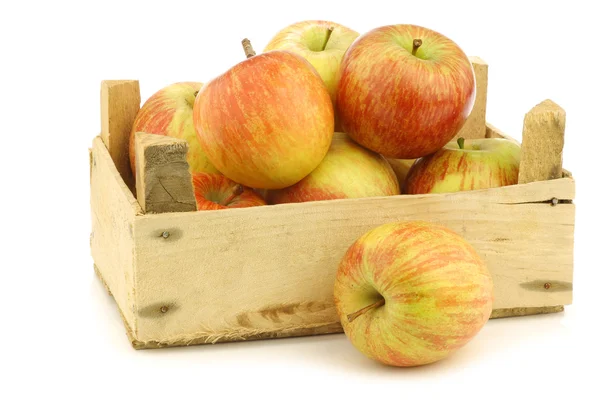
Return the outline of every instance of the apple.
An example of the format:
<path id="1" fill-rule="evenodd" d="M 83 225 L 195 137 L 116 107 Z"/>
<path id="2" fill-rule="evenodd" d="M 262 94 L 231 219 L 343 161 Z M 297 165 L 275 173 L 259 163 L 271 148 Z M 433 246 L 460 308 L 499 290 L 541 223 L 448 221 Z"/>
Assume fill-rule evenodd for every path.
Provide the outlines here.
<path id="1" fill-rule="evenodd" d="M 240 208 L 266 205 L 265 201 L 260 195 L 250 188 L 245 187 L 219 174 L 199 173 L 194 173 L 192 177 L 195 198 L 198 210 L 214 210 L 230 208 Z"/>
<path id="2" fill-rule="evenodd" d="M 464 124 L 472 109 L 476 91 L 473 67 L 464 52 L 451 40 L 437 32 L 414 25 L 393 25 L 377 28 L 359 37 L 349 48 L 342 61 L 336 99 L 336 111 L 340 129 L 360 144 L 389 158 L 410 159 L 418 158 L 437 151 L 452 139 Z"/>
<path id="3" fill-rule="evenodd" d="M 394 171 L 401 187 L 402 187 L 408 173 L 411 167 L 416 160 L 414 159 L 397 159 L 387 158 L 387 160 Z"/>
<path id="4" fill-rule="evenodd" d="M 363 148 L 354 142 L 346 135 L 342 133 L 335 133 L 330 147 L 327 154 L 319 166 L 306 177 L 294 185 L 283 189 L 267 191 L 267 203 L 273 204 L 338 199 L 396 195 L 400 194 L 398 181 L 393 170 L 385 158 L 378 154 Z"/>
<path id="5" fill-rule="evenodd" d="M 293 185 L 313 171 L 324 158 L 332 139 L 334 128 L 333 106 L 325 85 L 312 66 L 302 56 L 286 51 L 274 50 L 254 56 L 245 46 L 249 58 L 233 67 L 220 76 L 205 84 L 197 95 L 193 112 L 193 117 L 198 139 L 209 160 L 219 171 L 232 180 L 246 186 L 262 189 L 277 189 Z"/>
<path id="6" fill-rule="evenodd" d="M 360 34 L 342 25 L 330 21 L 310 20 L 293 24 L 279 31 L 269 42 L 264 51 L 277 50 L 288 50 L 304 57 L 317 71 L 323 80 L 332 99 L 334 101 L 336 91 L 339 67 L 342 59 L 347 49 Z"/>
<path id="7" fill-rule="evenodd" d="M 403 185 L 403 193 L 410 194 L 443 193 L 484 189 L 517 184 L 518 180 L 520 160 L 520 145 L 510 140 L 498 138 L 476 139 L 465 139 L 460 138 L 455 142 L 449 143 L 442 149 L 431 155 L 418 159 L 409 170 Z"/>
<path id="8" fill-rule="evenodd" d="M 348 249 L 339 266 L 334 284 L 334 301 L 344 331 L 354 346 L 371 359 L 393 366 L 417 366 L 441 360 L 463 346 L 477 334 L 489 318 L 492 310 L 493 292 L 493 282 L 487 267 L 469 243 L 452 230 L 438 225 L 419 221 L 383 224 L 362 236 Z"/>
<path id="9" fill-rule="evenodd" d="M 129 146 L 130 165 L 135 177 L 135 150 L 134 141 L 136 132 L 142 132 L 167 136 L 186 140 L 189 146 L 187 160 L 191 173 L 199 172 L 218 173 L 217 169 L 212 165 L 201 148 L 195 132 L 192 115 L 194 101 L 197 94 L 203 84 L 196 82 L 180 82 L 168 86 L 153 94 L 143 105 L 136 116 L 131 130 Z"/>

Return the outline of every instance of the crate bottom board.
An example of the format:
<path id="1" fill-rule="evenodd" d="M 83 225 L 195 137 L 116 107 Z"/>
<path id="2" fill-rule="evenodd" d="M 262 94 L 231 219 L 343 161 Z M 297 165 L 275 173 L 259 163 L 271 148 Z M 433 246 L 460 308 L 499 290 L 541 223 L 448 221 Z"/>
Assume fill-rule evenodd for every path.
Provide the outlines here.
<path id="1" fill-rule="evenodd" d="M 339 322 L 327 323 L 321 325 L 308 328 L 304 327 L 281 329 L 249 335 L 243 338 L 237 337 L 229 337 L 225 336 L 219 337 L 207 336 L 203 335 L 184 341 L 180 340 L 176 341 L 149 341 L 143 342 L 136 339 L 119 306 L 115 303 L 125 327 L 127 336 L 133 348 L 137 350 L 187 346 L 202 344 L 211 344 L 228 342 L 257 340 L 319 335 L 323 334 L 342 333 L 343 329 Z M 556 306 L 534 307 L 525 307 L 494 309 L 491 314 L 490 319 L 553 313 L 564 312 L 564 305 L 558 305 Z M 96 274 L 106 289 L 109 295 L 112 297 L 112 293 L 97 266 L 94 263 L 94 269 Z"/>

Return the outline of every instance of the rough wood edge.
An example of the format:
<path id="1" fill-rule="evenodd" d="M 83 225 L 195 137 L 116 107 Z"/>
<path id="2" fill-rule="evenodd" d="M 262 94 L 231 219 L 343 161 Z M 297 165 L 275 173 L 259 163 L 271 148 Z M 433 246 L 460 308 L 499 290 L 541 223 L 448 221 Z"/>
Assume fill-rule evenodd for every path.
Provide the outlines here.
<path id="1" fill-rule="evenodd" d="M 506 308 L 500 309 L 494 309 L 491 314 L 490 319 L 495 319 L 518 316 L 524 316 L 542 314 L 555 313 L 564 311 L 564 305 L 559 305 L 555 306 L 533 307 Z"/>
<path id="2" fill-rule="evenodd" d="M 464 125 L 454 138 L 453 141 L 460 137 L 467 139 L 477 139 L 486 137 L 486 113 L 487 101 L 488 79 L 488 65 L 485 61 L 478 57 L 468 57 L 472 64 L 476 82 L 476 96 L 472 110 Z"/>
<path id="3" fill-rule="evenodd" d="M 135 136 L 136 170 L 136 189 L 138 202 L 145 213 L 188 212 L 197 210 L 192 181 L 187 160 L 188 144 L 185 140 L 171 137 L 140 132 L 136 132 Z"/>
<path id="4" fill-rule="evenodd" d="M 250 336 L 242 339 L 231 339 L 226 338 L 215 341 L 209 341 L 210 337 L 204 336 L 184 341 L 164 342 L 154 341 L 142 342 L 134 339 L 126 322 L 124 320 L 128 338 L 133 348 L 137 350 L 143 350 L 174 347 L 181 347 L 194 345 L 213 344 L 241 341 L 248 341 L 285 338 L 291 337 L 312 336 L 326 334 L 343 333 L 343 329 L 340 322 L 324 324 L 315 328 L 293 328 Z M 493 309 L 490 319 L 497 319 L 513 317 L 537 315 L 562 312 L 564 311 L 564 305 L 557 306 L 520 308 Z"/>

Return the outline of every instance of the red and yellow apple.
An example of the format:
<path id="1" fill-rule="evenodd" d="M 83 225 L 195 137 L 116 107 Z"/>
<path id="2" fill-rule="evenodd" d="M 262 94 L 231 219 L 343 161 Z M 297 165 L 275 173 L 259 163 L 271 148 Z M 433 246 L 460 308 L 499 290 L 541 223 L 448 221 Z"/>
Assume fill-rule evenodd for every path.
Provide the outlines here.
<path id="1" fill-rule="evenodd" d="M 198 139 L 209 160 L 222 173 L 233 181 L 253 188 L 278 189 L 295 184 L 315 169 L 325 156 L 331 142 L 334 129 L 334 118 L 331 100 L 324 84 L 313 68 L 304 58 L 291 52 L 275 50 L 248 58 L 203 86 L 196 98 L 193 115 Z"/>
<path id="2" fill-rule="evenodd" d="M 431 155 L 418 159 L 409 170 L 403 185 L 403 193 L 410 194 L 443 193 L 484 189 L 517 184 L 518 180 L 520 160 L 520 146 L 516 143 L 507 139 L 495 138 L 460 140 L 456 142 L 450 142 L 442 149 Z"/>
<path id="3" fill-rule="evenodd" d="M 377 28 L 361 36 L 350 46 L 342 61 L 336 99 L 336 115 L 340 128 L 360 144 L 389 158 L 412 159 L 430 154 L 440 149 L 456 135 L 470 114 L 475 98 L 475 78 L 471 62 L 457 44 L 439 33 L 422 27 L 411 25 L 394 25 Z"/>
<path id="4" fill-rule="evenodd" d="M 479 332 L 489 318 L 492 310 L 493 288 L 492 278 L 486 266 L 470 244 L 456 233 L 444 227 L 424 222 L 410 222 L 385 224 L 370 231 L 357 240 L 348 250 L 340 263 L 334 286 L 334 300 L 344 331 L 354 346 L 368 357 L 392 366 L 417 366 L 441 360 L 466 344 Z"/>
<path id="5" fill-rule="evenodd" d="M 217 169 L 212 165 L 201 148 L 194 128 L 192 115 L 193 107 L 196 95 L 202 86 L 202 83 L 192 82 L 183 82 L 170 85 L 153 94 L 144 104 L 139 111 L 134 121 L 130 136 L 129 148 L 130 164 L 135 177 L 135 150 L 134 141 L 136 132 L 142 132 L 173 137 L 186 140 L 188 144 L 187 162 L 191 173 L 199 172 L 218 173 Z"/>
<path id="6" fill-rule="evenodd" d="M 294 185 L 283 189 L 267 191 L 267 203 L 273 204 L 351 198 L 398 195 L 400 191 L 398 182 L 393 170 L 385 158 L 378 154 L 363 148 L 354 142 L 346 135 L 342 133 L 335 133 L 330 147 L 325 157 L 318 167 L 302 180 Z"/>
<path id="7" fill-rule="evenodd" d="M 287 50 L 303 56 L 317 71 L 323 80 L 334 102 L 337 83 L 337 75 L 341 61 L 347 49 L 360 34 L 344 26 L 334 22 L 318 20 L 311 20 L 296 23 L 284 28 L 273 37 L 263 51 L 278 50 Z"/>
<path id="8" fill-rule="evenodd" d="M 192 174 L 192 180 L 197 207 L 198 210 L 214 210 L 230 208 L 240 208 L 266 205 L 265 201 L 260 195 L 250 188 L 244 187 L 219 174 L 199 173 Z"/>

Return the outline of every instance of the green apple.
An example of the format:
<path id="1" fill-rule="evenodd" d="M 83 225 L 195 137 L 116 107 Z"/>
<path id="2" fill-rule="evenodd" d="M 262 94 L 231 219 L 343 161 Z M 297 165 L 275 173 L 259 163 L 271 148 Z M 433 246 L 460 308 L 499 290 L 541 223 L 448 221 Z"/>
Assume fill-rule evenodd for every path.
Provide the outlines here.
<path id="1" fill-rule="evenodd" d="M 283 29 L 275 35 L 263 51 L 278 50 L 288 50 L 304 57 L 317 71 L 323 80 L 334 102 L 337 83 L 337 75 L 341 61 L 347 49 L 360 34 L 342 25 L 329 21 L 311 20 L 293 24 Z"/>
<path id="2" fill-rule="evenodd" d="M 409 194 L 442 193 L 484 189 L 517 184 L 519 171 L 520 157 L 520 145 L 510 140 L 498 138 L 476 139 L 465 139 L 460 138 L 455 142 L 451 142 L 435 153 L 417 160 L 409 171 L 403 185 L 403 193 Z"/>

